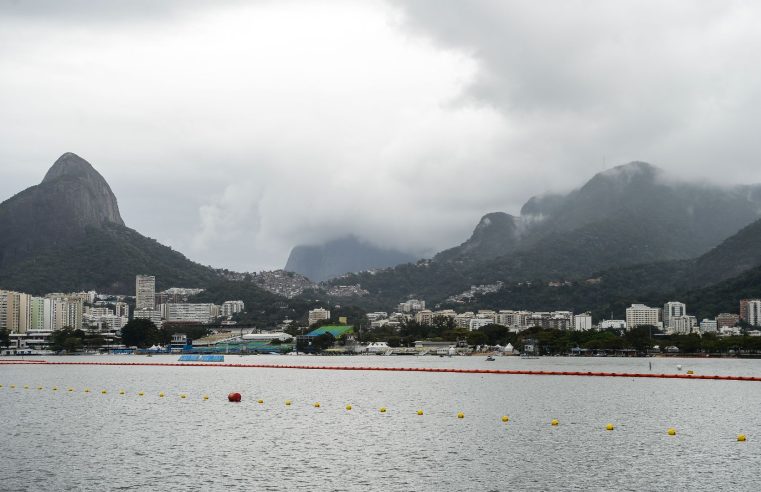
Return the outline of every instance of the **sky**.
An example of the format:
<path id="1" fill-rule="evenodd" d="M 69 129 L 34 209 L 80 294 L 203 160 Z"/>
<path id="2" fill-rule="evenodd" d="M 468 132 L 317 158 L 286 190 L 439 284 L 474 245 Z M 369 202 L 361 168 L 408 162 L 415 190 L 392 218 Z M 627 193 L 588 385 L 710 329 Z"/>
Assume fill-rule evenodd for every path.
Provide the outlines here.
<path id="1" fill-rule="evenodd" d="M 59 155 L 70 150 L 90 161 L 112 185 L 126 224 L 204 264 L 244 271 L 282 268 L 293 245 L 319 243 L 352 233 L 371 243 L 424 256 L 465 241 L 483 214 L 499 210 L 515 214 L 531 195 L 571 190 L 606 168 L 636 160 L 652 162 L 673 176 L 728 185 L 761 182 L 761 144 L 757 121 L 761 113 L 761 29 L 761 3 L 752 1 L 452 1 L 168 1 L 0 0 L 0 201 L 38 182 Z"/>

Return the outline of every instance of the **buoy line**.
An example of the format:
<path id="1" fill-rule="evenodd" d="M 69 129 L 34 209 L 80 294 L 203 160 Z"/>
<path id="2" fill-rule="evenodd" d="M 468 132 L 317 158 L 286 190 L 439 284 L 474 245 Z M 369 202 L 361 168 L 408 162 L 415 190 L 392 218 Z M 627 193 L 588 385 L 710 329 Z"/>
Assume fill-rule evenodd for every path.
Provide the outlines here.
<path id="1" fill-rule="evenodd" d="M 28 364 L 37 365 L 71 365 L 104 366 L 191 367 L 286 369 L 315 370 L 375 371 L 447 373 L 470 374 L 525 375 L 550 376 L 612 377 L 631 378 L 652 378 L 743 381 L 761 382 L 761 377 L 748 376 L 686 374 L 662 374 L 638 373 L 563 371 L 554 371 L 491 369 L 395 367 L 347 366 L 260 364 L 190 363 L 129 362 L 45 361 L 47 360 L 34 361 L 0 360 L 0 365 Z"/>

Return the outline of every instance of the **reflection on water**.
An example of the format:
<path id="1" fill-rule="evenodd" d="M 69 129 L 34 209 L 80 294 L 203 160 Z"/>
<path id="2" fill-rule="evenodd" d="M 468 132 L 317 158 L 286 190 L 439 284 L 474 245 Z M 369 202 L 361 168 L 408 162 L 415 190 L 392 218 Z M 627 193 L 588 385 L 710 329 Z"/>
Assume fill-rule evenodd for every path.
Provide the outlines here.
<path id="1" fill-rule="evenodd" d="M 86 366 L 0 366 L 0 436 L 0 490 L 205 489 L 236 488 L 254 490 L 581 490 L 758 490 L 761 486 L 757 471 L 761 439 L 761 383 L 748 382 L 393 372 L 317 371 L 285 369 Z M 504 357 L 490 363 L 479 357 L 227 357 L 226 362 L 297 364 L 358 365 L 633 372 L 671 372 L 677 372 L 678 364 L 699 374 L 761 375 L 761 361 L 720 359 L 593 359 L 551 358 L 531 360 Z M 155 357 L 79 357 L 72 360 L 175 362 L 177 356 Z M 227 403 L 226 394 L 234 390 L 244 395 L 242 404 Z M 746 443 L 736 442 L 738 432 L 749 436 Z M 678 436 L 667 436 L 667 428 L 676 427 Z M 615 424 L 615 431 L 604 430 L 608 422 Z M 549 425 L 555 417 L 561 425 Z"/>

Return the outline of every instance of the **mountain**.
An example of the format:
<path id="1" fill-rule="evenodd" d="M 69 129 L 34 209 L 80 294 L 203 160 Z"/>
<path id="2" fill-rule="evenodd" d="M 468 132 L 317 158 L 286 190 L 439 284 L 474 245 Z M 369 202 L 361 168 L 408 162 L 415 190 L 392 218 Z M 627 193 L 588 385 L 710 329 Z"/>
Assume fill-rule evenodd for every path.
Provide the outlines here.
<path id="1" fill-rule="evenodd" d="M 105 179 L 85 160 L 73 153 L 64 153 L 51 167 L 40 184 L 31 187 L 0 203 L 0 287 L 35 293 L 92 289 L 114 293 L 130 294 L 134 292 L 134 278 L 136 274 L 147 273 L 156 275 L 159 287 L 178 285 L 189 287 L 201 286 L 217 277 L 214 270 L 191 261 L 179 253 L 125 226 L 119 212 L 117 200 Z"/>
<path id="2" fill-rule="evenodd" d="M 313 281 L 319 282 L 340 276 L 350 272 L 356 272 L 373 269 L 390 267 L 401 264 L 415 261 L 415 257 L 395 250 L 383 249 L 362 241 L 353 235 L 333 240 L 321 245 L 313 246 L 307 246 L 303 245 L 294 247 L 290 253 L 285 270 L 301 274 Z"/>
<path id="3" fill-rule="evenodd" d="M 623 269 L 637 265 L 689 260 L 705 254 L 761 216 L 761 185 L 728 187 L 681 182 L 665 175 L 661 170 L 647 163 L 633 162 L 597 174 L 581 187 L 568 193 L 533 197 L 522 208 L 519 217 L 497 212 L 483 217 L 467 241 L 414 266 L 402 266 L 369 275 L 358 275 L 348 281 L 358 282 L 373 295 L 390 304 L 408 296 L 417 296 L 435 303 L 474 284 L 497 282 L 516 283 L 522 281 L 581 279 L 605 271 Z M 731 240 L 734 246 L 721 249 L 695 264 L 709 280 L 718 281 L 760 263 L 753 240 L 740 235 Z M 690 272 L 687 276 L 699 283 L 699 275 Z"/>
<path id="4" fill-rule="evenodd" d="M 443 251 L 434 256 L 435 261 L 451 261 L 466 258 L 477 258 L 483 260 L 494 258 L 506 254 L 515 248 L 519 240 L 520 219 L 503 212 L 494 212 L 483 216 L 476 227 L 470 238 L 459 246 Z"/>

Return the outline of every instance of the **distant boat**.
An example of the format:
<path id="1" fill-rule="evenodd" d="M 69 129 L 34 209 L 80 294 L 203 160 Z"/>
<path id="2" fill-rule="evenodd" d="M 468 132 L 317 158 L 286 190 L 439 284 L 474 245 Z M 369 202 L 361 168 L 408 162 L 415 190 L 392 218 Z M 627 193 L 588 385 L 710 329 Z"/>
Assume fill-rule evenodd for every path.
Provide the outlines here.
<path id="1" fill-rule="evenodd" d="M 486 361 L 495 361 L 496 359 L 494 357 L 490 356 L 489 355 L 486 359 Z"/>

